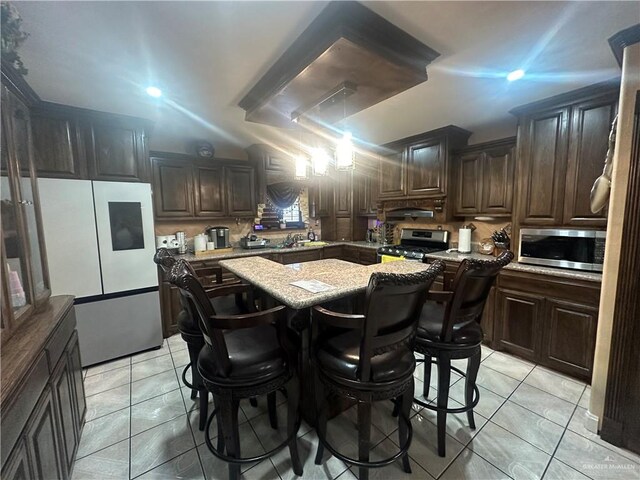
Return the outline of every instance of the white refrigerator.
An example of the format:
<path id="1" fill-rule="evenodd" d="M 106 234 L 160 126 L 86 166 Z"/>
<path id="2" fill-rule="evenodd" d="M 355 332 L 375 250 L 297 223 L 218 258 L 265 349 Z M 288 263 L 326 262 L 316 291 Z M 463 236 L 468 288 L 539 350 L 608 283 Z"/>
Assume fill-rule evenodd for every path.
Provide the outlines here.
<path id="1" fill-rule="evenodd" d="M 52 295 L 75 295 L 77 326 L 83 367 L 162 345 L 162 332 L 157 271 L 153 259 L 155 249 L 151 185 L 142 183 L 108 182 L 42 178 L 38 183 Z"/>

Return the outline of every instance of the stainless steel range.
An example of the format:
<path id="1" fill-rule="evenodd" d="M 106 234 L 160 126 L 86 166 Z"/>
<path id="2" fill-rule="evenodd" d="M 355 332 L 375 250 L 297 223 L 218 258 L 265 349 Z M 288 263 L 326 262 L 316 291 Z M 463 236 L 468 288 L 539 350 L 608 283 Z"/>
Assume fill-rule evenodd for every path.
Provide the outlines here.
<path id="1" fill-rule="evenodd" d="M 377 250 L 379 264 L 383 255 L 388 255 L 396 257 L 402 256 L 409 260 L 422 261 L 426 254 L 449 249 L 449 242 L 450 232 L 445 230 L 423 229 L 401 229 L 400 244 L 382 247 Z"/>

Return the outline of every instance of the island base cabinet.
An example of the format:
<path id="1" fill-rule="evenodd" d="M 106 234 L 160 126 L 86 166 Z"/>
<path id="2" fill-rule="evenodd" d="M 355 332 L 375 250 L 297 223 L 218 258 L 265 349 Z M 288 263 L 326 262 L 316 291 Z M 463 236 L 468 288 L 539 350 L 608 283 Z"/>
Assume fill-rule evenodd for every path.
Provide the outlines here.
<path id="1" fill-rule="evenodd" d="M 596 335 L 600 285 L 596 282 L 566 280 L 558 277 L 527 275 L 519 278 L 510 272 L 500 274 L 496 294 L 493 347 L 498 350 L 504 350 L 528 360 L 587 381 L 591 380 Z"/>

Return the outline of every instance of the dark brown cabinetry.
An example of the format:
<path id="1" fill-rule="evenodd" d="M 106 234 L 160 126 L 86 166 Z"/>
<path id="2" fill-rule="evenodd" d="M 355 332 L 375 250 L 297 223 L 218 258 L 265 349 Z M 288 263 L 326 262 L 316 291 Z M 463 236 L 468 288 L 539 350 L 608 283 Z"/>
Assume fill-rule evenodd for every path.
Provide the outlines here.
<path id="1" fill-rule="evenodd" d="M 2 354 L 3 370 L 2 375 L 3 383 L 2 402 L 3 422 L 0 434 L 2 438 L 2 478 L 69 479 L 79 443 L 86 410 L 77 336 L 72 297 L 51 297 L 51 309 L 35 315 L 32 329 L 18 331 L 4 348 Z"/>
<path id="2" fill-rule="evenodd" d="M 356 169 L 353 180 L 353 193 L 355 197 L 355 207 L 357 216 L 376 217 L 378 208 L 377 206 L 379 198 L 379 179 L 378 164 L 371 165 L 372 162 L 369 158 L 356 163 Z"/>
<path id="3" fill-rule="evenodd" d="M 185 218 L 194 216 L 193 191 L 193 172 L 191 164 L 179 158 L 167 157 L 151 157 L 153 177 L 153 198 L 156 217 L 171 218 Z"/>
<path id="4" fill-rule="evenodd" d="M 334 189 L 333 180 L 328 177 L 320 177 L 317 181 L 317 198 L 316 202 L 317 206 L 317 211 L 316 213 L 318 217 L 327 217 L 333 215 L 334 209 Z"/>
<path id="5" fill-rule="evenodd" d="M 586 380 L 591 379 L 595 341 L 600 290 L 599 282 L 576 280 L 551 276 L 504 270 L 499 275 L 496 293 L 493 346 L 498 349 L 503 349 L 527 359 Z"/>
<path id="6" fill-rule="evenodd" d="M 454 209 L 454 215 L 461 216 L 488 215 L 493 216 L 510 216 L 512 209 L 515 160 L 514 155 L 516 141 L 514 137 L 502 140 L 475 145 L 459 151 L 455 163 L 455 187 L 456 191 Z"/>
<path id="7" fill-rule="evenodd" d="M 379 199 L 398 199 L 403 197 L 420 198 L 442 198 L 447 197 L 451 150 L 463 147 L 467 142 L 470 132 L 454 126 L 450 126 L 417 135 L 393 142 L 384 146 L 385 152 L 380 159 L 379 180 Z"/>
<path id="8" fill-rule="evenodd" d="M 609 95 L 573 105 L 572 111 L 571 127 L 569 137 L 569 150 L 567 164 L 567 172 L 565 190 L 564 215 L 564 223 L 568 225 L 583 226 L 606 226 L 606 208 L 594 215 L 590 209 L 590 191 L 594 181 L 602 172 L 608 145 L 607 141 L 616 110 L 617 95 Z"/>
<path id="9" fill-rule="evenodd" d="M 257 205 L 256 171 L 252 163 L 217 159 L 207 162 L 187 155 L 157 152 L 152 152 L 151 161 L 153 176 L 154 206 L 156 219 L 179 219 L 239 217 L 254 217 Z M 250 163 L 246 165 L 239 165 L 239 163 Z"/>
<path id="10" fill-rule="evenodd" d="M 349 171 L 340 171 L 335 173 L 335 215 L 341 217 L 347 217 L 351 215 L 352 211 L 352 182 L 353 172 Z"/>
<path id="11" fill-rule="evenodd" d="M 609 132 L 616 109 L 619 88 L 610 84 L 600 84 L 515 109 L 512 113 L 519 116 L 520 132 L 518 139 L 519 162 L 516 175 L 518 180 L 518 220 L 521 225 L 605 227 L 606 223 L 605 212 L 592 214 L 589 207 L 590 191 L 594 181 L 601 174 L 607 149 Z"/>
<path id="12" fill-rule="evenodd" d="M 214 166 L 194 165 L 193 170 L 195 212 L 195 216 L 212 218 L 226 216 L 224 174 L 222 166 Z M 184 185 L 188 186 L 188 175 L 185 175 L 180 182 L 180 186 Z M 189 201 L 190 195 L 185 195 L 185 201 Z M 184 171 L 190 171 L 189 167 L 183 166 Z M 172 196 L 161 193 L 162 198 Z M 180 197 L 182 200 L 182 192 Z"/>
<path id="13" fill-rule="evenodd" d="M 151 123 L 143 119 L 83 109 L 46 102 L 40 102 L 32 108 L 35 166 L 40 177 L 88 179 L 103 181 L 119 181 L 148 182 L 150 178 L 148 160 L 147 133 L 151 127 Z"/>
<path id="14" fill-rule="evenodd" d="M 406 166 L 404 150 L 400 145 L 387 146 L 392 150 L 397 150 L 392 153 L 382 155 L 380 160 L 379 175 L 379 198 L 382 199 L 403 197 L 406 193 Z"/>
<path id="15" fill-rule="evenodd" d="M 255 171 L 253 167 L 228 165 L 224 167 L 224 173 L 226 180 L 226 189 L 227 215 L 233 217 L 248 217 L 255 216 L 256 206 L 256 190 Z"/>
<path id="16" fill-rule="evenodd" d="M 59 429 L 51 388 L 47 386 L 35 408 L 25 432 L 25 436 L 30 459 L 31 459 L 34 478 L 43 480 L 51 478 L 67 479 L 66 469 L 62 462 L 61 453 L 64 452 L 58 438 Z"/>

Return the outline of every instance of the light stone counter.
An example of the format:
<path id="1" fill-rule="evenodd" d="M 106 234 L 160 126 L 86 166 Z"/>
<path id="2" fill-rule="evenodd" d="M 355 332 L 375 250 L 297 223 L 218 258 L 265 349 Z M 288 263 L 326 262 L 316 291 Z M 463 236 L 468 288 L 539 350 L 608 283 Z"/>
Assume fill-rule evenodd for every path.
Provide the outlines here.
<path id="1" fill-rule="evenodd" d="M 505 270 L 512 270 L 536 274 L 553 276 L 571 279 L 602 282 L 602 274 L 595 272 L 557 268 L 524 264 L 514 261 L 505 267 Z M 447 261 L 460 262 L 467 258 L 472 259 L 487 260 L 495 257 L 477 253 L 463 254 L 455 252 L 448 253 L 445 251 L 428 254 L 426 256 L 431 259 L 438 259 Z"/>
<path id="2" fill-rule="evenodd" d="M 414 273 L 425 270 L 430 266 L 419 262 L 395 262 L 365 266 L 336 259 L 328 259 L 287 265 L 283 265 L 258 256 L 223 260 L 219 264 L 242 279 L 264 291 L 283 304 L 294 309 L 303 309 L 329 301 L 348 296 L 364 291 L 373 272 L 404 273 Z M 299 280 L 318 280 L 334 287 L 333 289 L 325 292 L 313 293 L 289 284 Z"/>
<path id="3" fill-rule="evenodd" d="M 254 256 L 262 256 L 272 254 L 284 254 L 317 250 L 333 246 L 347 245 L 376 250 L 382 246 L 381 244 L 362 241 L 326 241 L 327 245 L 321 246 L 304 246 L 288 248 L 275 248 L 245 249 L 238 247 L 233 247 L 232 251 L 221 253 L 216 253 L 214 249 L 210 254 L 198 255 L 190 254 L 175 255 L 175 259 L 183 259 L 189 262 L 205 261 L 210 260 L 218 260 L 245 257 Z"/>

